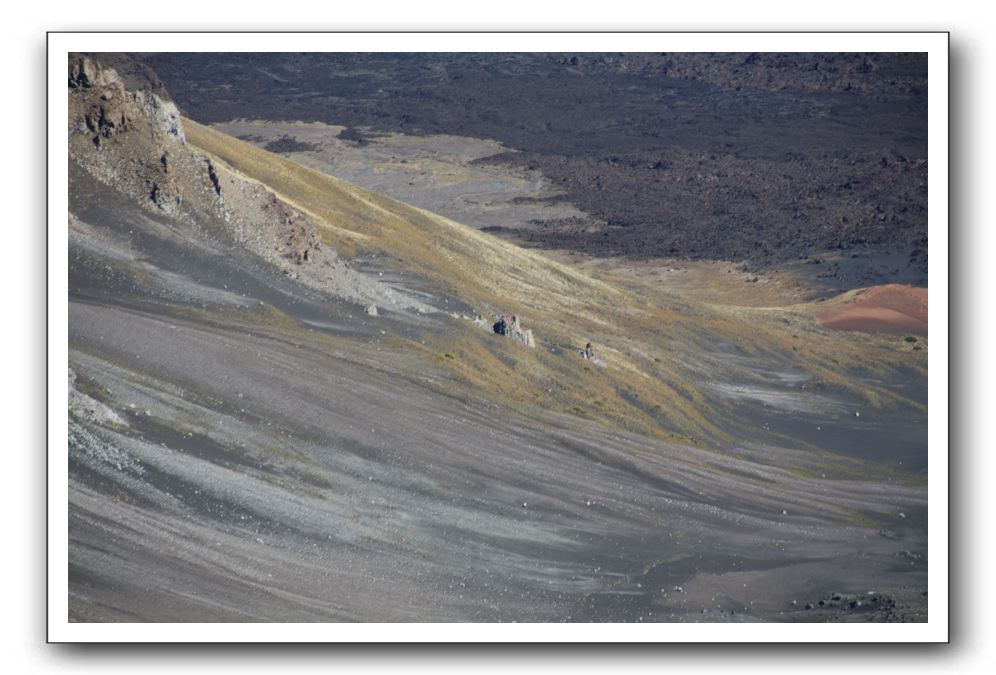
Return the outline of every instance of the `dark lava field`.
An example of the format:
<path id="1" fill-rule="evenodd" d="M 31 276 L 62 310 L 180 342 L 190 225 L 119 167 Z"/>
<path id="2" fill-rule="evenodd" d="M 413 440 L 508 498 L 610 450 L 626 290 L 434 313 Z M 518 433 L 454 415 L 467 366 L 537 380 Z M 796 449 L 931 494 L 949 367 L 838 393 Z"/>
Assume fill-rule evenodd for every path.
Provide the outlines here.
<path id="1" fill-rule="evenodd" d="M 828 255 L 869 261 L 837 271 L 841 288 L 886 281 L 927 285 L 926 56 L 917 54 L 336 54 L 217 54 L 173 53 L 142 55 L 186 115 L 205 124 L 238 118 L 313 121 L 345 125 L 360 143 L 364 132 L 443 133 L 498 140 L 511 151 L 479 161 L 504 163 L 542 171 L 589 219 L 536 221 L 532 230 L 493 231 L 530 246 L 571 249 L 601 256 L 658 257 L 745 261 L 759 270 Z M 131 76 L 150 77 L 133 64 Z"/>

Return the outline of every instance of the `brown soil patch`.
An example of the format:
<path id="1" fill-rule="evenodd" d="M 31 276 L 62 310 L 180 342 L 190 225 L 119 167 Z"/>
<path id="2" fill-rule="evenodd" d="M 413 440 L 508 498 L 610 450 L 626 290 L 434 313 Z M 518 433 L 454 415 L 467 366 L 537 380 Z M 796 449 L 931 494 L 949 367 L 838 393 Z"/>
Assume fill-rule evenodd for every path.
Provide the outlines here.
<path id="1" fill-rule="evenodd" d="M 829 329 L 878 333 L 926 335 L 928 327 L 928 297 L 927 288 L 893 284 L 873 287 L 859 292 L 852 299 L 843 305 L 817 316 L 817 321 L 823 326 Z"/>

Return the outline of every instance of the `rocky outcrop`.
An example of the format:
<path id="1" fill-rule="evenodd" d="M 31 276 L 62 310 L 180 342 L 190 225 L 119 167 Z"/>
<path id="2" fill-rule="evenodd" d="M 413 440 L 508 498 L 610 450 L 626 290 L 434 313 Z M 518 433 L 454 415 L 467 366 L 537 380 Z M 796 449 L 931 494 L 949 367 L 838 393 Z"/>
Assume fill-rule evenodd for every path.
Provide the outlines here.
<path id="1" fill-rule="evenodd" d="M 262 199 L 261 210 L 266 221 L 276 224 L 275 232 L 278 238 L 273 250 L 282 258 L 298 266 L 317 261 L 322 250 L 322 243 L 316 227 L 310 220 L 278 199 L 268 191 Z M 339 263 L 334 253 L 328 261 L 332 264 Z M 216 187 L 219 195 L 221 191 L 220 181 Z"/>
<path id="2" fill-rule="evenodd" d="M 72 56 L 69 61 L 68 79 L 69 93 L 69 155 L 95 177 L 143 201 L 146 206 L 171 214 L 176 212 L 183 200 L 179 176 L 194 172 L 190 166 L 181 166 L 179 171 L 172 171 L 176 162 L 183 164 L 184 154 L 181 150 L 184 140 L 179 112 L 173 102 L 163 101 L 154 93 L 127 90 L 122 80 L 114 70 L 103 66 L 87 56 Z"/>
<path id="3" fill-rule="evenodd" d="M 373 303 L 382 307 L 416 309 L 429 312 L 431 308 L 349 268 L 332 248 L 323 246 L 315 221 L 278 197 L 264 185 L 246 180 L 220 160 L 188 145 L 182 119 L 176 105 L 147 90 L 130 91 L 116 72 L 88 56 L 78 55 L 69 59 L 69 140 L 70 172 L 85 172 L 158 215 L 170 216 L 162 222 L 180 236 L 209 237 L 212 241 L 250 253 L 299 283 L 366 305 Z"/>
<path id="4" fill-rule="evenodd" d="M 70 102 L 70 120 L 75 123 L 76 130 L 94 134 L 92 141 L 99 148 L 103 141 L 128 128 L 130 122 L 137 116 L 145 117 L 156 128 L 181 142 L 185 142 L 179 111 L 174 103 L 148 91 L 127 91 L 122 80 L 113 69 L 104 68 L 85 55 L 69 59 L 68 85 L 71 91 Z"/>
<path id="5" fill-rule="evenodd" d="M 231 222 L 231 216 L 226 217 L 218 168 L 210 159 L 191 150 L 187 145 L 181 115 L 176 105 L 168 98 L 161 86 L 154 90 L 129 90 L 123 78 L 113 69 L 87 55 L 72 55 L 69 60 L 68 80 L 69 92 L 69 155 L 83 170 L 137 200 L 146 208 L 173 216 L 179 216 L 192 227 L 204 228 L 208 222 Z M 286 243 L 292 249 L 291 258 L 304 258 L 306 248 L 301 248 L 302 233 L 292 233 L 281 212 L 273 225 L 258 223 L 260 231 L 276 230 L 276 226 L 283 226 L 268 243 L 268 251 Z"/>
<path id="6" fill-rule="evenodd" d="M 153 204 L 161 210 L 167 213 L 174 213 L 182 202 L 182 198 L 175 190 L 171 189 L 167 182 L 161 183 L 153 179 L 150 184 L 149 199 Z"/>
<path id="7" fill-rule="evenodd" d="M 588 342 L 585 347 L 579 350 L 580 356 L 584 359 L 593 363 L 596 365 L 604 365 L 604 363 L 600 357 L 599 353 L 591 342 Z"/>
<path id="8" fill-rule="evenodd" d="M 127 129 L 130 122 L 126 92 L 120 80 L 113 71 L 102 70 L 92 61 L 84 56 L 69 62 L 69 87 L 72 93 L 70 100 L 70 118 L 77 132 L 93 134 L 91 140 L 96 147 L 100 148 L 102 143 L 116 134 Z"/>
<path id="9" fill-rule="evenodd" d="M 76 56 L 69 59 L 69 85 L 70 89 L 97 87 L 104 87 L 112 85 L 118 85 L 123 89 L 123 84 L 115 71 L 101 68 L 91 58 L 84 56 Z"/>
<path id="10" fill-rule="evenodd" d="M 111 69 L 118 75 L 127 90 L 132 91 L 145 91 L 153 93 L 163 100 L 172 100 L 162 81 L 150 67 L 128 53 L 122 52 L 103 52 L 101 53 L 82 53 L 74 56 L 73 62 L 79 62 L 83 57 L 104 68 Z"/>
<path id="11" fill-rule="evenodd" d="M 494 333 L 511 338 L 531 348 L 535 348 L 535 343 L 532 331 L 531 329 L 522 329 L 519 318 L 515 315 L 502 315 L 493 325 L 493 329 Z"/>
<path id="12" fill-rule="evenodd" d="M 134 94 L 137 103 L 147 111 L 152 122 L 168 135 L 174 137 L 181 143 L 185 143 L 185 138 L 182 126 L 180 113 L 173 101 L 164 101 L 155 94 L 148 92 L 137 92 Z"/>
<path id="13" fill-rule="evenodd" d="M 581 356 L 587 360 L 591 360 L 596 358 L 596 353 L 594 347 L 591 342 L 588 342 L 584 348 L 580 350 Z"/>
<path id="14" fill-rule="evenodd" d="M 219 179 L 213 164 L 210 159 L 205 159 L 205 163 L 211 187 L 220 198 L 221 195 L 221 188 Z"/>

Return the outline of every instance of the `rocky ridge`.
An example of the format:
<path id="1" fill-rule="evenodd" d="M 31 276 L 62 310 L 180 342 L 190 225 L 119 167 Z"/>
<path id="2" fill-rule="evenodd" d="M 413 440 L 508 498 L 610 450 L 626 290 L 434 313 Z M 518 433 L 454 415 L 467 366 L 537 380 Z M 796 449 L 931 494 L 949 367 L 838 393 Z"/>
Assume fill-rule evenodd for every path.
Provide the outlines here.
<path id="1" fill-rule="evenodd" d="M 186 143 L 181 116 L 174 103 L 148 91 L 129 91 L 118 73 L 86 56 L 73 56 L 69 63 L 69 159 L 101 182 L 123 192 L 149 212 L 167 215 L 184 236 L 192 233 L 235 244 L 281 270 L 290 279 L 355 302 L 395 309 L 416 309 L 426 312 L 431 308 L 353 270 L 343 262 L 332 248 L 323 245 L 316 223 L 263 186 L 247 180 L 217 160 L 195 152 Z"/>

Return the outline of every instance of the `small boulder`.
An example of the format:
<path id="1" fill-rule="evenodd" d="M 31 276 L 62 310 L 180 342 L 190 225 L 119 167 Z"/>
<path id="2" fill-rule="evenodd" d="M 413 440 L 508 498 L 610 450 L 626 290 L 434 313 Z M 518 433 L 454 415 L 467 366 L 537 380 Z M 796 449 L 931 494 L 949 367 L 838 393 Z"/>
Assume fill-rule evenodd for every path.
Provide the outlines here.
<path id="1" fill-rule="evenodd" d="M 531 348 L 535 348 L 535 341 L 531 330 L 522 328 L 519 318 L 515 315 L 502 315 L 492 326 L 494 333 L 512 338 Z"/>
<path id="2" fill-rule="evenodd" d="M 584 348 L 580 349 L 580 356 L 586 360 L 598 365 L 603 365 L 603 362 L 592 342 L 588 342 Z"/>

